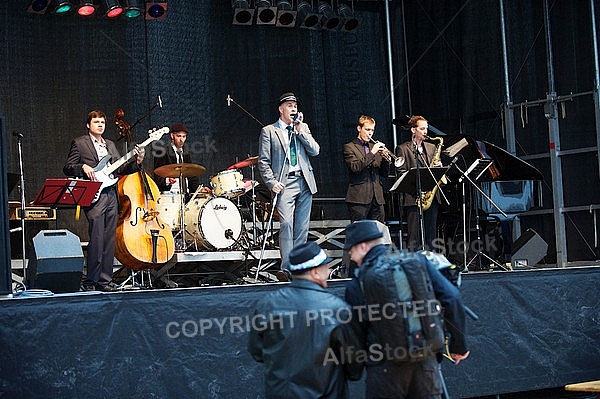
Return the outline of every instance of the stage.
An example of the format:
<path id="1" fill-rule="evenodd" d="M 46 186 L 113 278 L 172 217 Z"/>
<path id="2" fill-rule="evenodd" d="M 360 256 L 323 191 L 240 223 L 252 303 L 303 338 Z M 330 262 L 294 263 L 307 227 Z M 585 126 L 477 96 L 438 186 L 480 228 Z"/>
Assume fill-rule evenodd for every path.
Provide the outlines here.
<path id="1" fill-rule="evenodd" d="M 29 295 L 0 300 L 3 323 L 0 330 L 4 361 L 0 365 L 0 391 L 6 398 L 82 398 L 135 397 L 262 398 L 262 365 L 254 362 L 245 350 L 252 306 L 262 296 L 286 283 L 248 284 L 188 288 L 131 290 L 113 293 L 90 292 L 44 296 Z M 562 269 L 537 269 L 522 271 L 464 273 L 461 289 L 466 303 L 479 317 L 478 321 L 469 319 L 467 324 L 471 356 L 458 366 L 443 362 L 443 373 L 452 398 L 463 398 L 556 387 L 597 378 L 600 373 L 600 311 L 599 290 L 600 268 L 591 266 Z M 345 280 L 331 280 L 330 291 L 342 296 Z M 363 382 L 355 382 L 350 385 L 354 397 L 361 397 Z"/>

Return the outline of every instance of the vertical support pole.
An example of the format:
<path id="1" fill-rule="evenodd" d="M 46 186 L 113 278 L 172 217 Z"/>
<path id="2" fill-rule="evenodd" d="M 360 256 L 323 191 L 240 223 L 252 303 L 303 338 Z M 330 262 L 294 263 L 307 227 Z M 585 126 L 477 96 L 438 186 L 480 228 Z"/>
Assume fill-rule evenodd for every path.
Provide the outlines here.
<path id="1" fill-rule="evenodd" d="M 505 101 L 503 105 L 503 121 L 505 137 L 507 144 L 507 149 L 512 155 L 516 155 L 516 144 L 514 118 L 514 110 L 512 107 L 512 99 L 510 89 L 507 48 L 506 29 L 506 24 L 504 10 L 504 0 L 499 0 L 501 36 L 503 61 L 505 93 Z"/>
<path id="2" fill-rule="evenodd" d="M 594 4 L 595 0 L 590 0 L 590 6 L 592 39 L 594 54 L 594 85 L 593 92 L 595 115 L 596 142 L 597 150 L 597 157 L 599 173 L 600 173 L 600 71 L 598 50 L 597 29 L 595 15 L 595 8 Z"/>
<path id="3" fill-rule="evenodd" d="M 547 52 L 548 86 L 547 100 L 544 106 L 544 112 L 548 121 L 549 135 L 550 158 L 552 179 L 553 201 L 553 209 L 555 238 L 557 257 L 557 267 L 566 267 L 567 261 L 567 253 L 565 227 L 565 223 L 563 210 L 564 206 L 564 201 L 562 175 L 562 165 L 560 155 L 560 135 L 558 117 L 557 96 L 555 90 L 552 43 L 551 36 L 549 10 L 548 0 L 544 0 L 544 18 Z"/>
<path id="4" fill-rule="evenodd" d="M 395 103 L 394 92 L 394 82 L 393 67 L 392 56 L 391 33 L 391 25 L 389 5 L 389 1 L 385 0 L 386 39 L 388 58 L 389 89 L 389 91 L 392 120 L 396 117 Z M 394 151 L 397 144 L 396 124 L 392 124 L 392 133 L 393 147 L 389 150 Z"/>

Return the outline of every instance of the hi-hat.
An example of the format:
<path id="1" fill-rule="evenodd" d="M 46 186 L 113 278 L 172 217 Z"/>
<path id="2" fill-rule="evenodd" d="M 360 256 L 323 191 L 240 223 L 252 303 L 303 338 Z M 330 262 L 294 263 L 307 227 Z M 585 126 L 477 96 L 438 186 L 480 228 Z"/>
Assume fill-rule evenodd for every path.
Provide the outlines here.
<path id="1" fill-rule="evenodd" d="M 153 171 L 158 175 L 167 178 L 179 178 L 180 176 L 185 177 L 191 177 L 200 175 L 206 172 L 206 168 L 200 165 L 189 163 L 181 163 L 177 164 L 171 164 L 160 166 Z"/>
<path id="2" fill-rule="evenodd" d="M 234 164 L 227 168 L 227 170 L 235 169 L 239 169 L 254 165 L 257 165 L 258 163 L 259 156 L 255 156 L 253 157 L 249 157 L 244 160 L 238 162 Z"/>

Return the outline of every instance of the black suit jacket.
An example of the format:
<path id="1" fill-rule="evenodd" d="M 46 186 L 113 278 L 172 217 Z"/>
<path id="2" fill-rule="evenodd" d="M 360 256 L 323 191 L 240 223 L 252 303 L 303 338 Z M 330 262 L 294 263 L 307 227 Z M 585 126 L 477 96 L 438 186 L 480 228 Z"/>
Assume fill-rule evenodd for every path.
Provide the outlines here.
<path id="1" fill-rule="evenodd" d="M 162 156 L 154 157 L 154 169 L 166 165 L 173 164 L 177 164 L 177 157 L 171 143 L 160 148 L 165 151 Z M 168 191 L 171 189 L 171 185 L 166 183 L 166 178 L 158 175 L 154 172 L 154 179 L 158 187 L 161 192 Z M 199 185 L 199 176 L 195 176 L 187 178 L 188 190 L 191 194 L 195 191 Z M 183 154 L 184 163 L 192 163 L 191 155 L 184 145 Z"/>
<path id="2" fill-rule="evenodd" d="M 350 203 L 365 204 L 370 204 L 374 196 L 379 205 L 385 204 L 383 188 L 381 177 L 387 177 L 389 170 L 389 164 L 384 160 L 380 154 L 375 155 L 371 152 L 366 153 L 358 138 L 355 139 L 343 145 L 343 150 L 344 158 L 349 174 L 349 184 L 345 201 Z M 373 147 L 373 143 L 369 143 L 369 150 Z"/>
<path id="3" fill-rule="evenodd" d="M 76 138 L 72 141 L 63 170 L 66 176 L 88 179 L 83 170 L 83 165 L 86 164 L 92 167 L 96 167 L 100 161 L 90 135 L 88 134 Z M 130 161 L 126 163 L 117 170 L 117 174 L 130 174 L 141 170 L 135 161 L 135 156 Z M 108 152 L 111 156 L 111 163 L 121 158 L 114 142 L 105 138 Z"/>

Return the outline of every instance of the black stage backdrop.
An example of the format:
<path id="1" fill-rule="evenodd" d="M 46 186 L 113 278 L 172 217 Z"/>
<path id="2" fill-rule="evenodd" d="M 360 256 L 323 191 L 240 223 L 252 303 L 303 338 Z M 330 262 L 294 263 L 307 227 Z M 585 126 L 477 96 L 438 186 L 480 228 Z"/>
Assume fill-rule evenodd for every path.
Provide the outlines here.
<path id="1" fill-rule="evenodd" d="M 203 181 L 239 160 L 257 154 L 257 140 L 260 127 L 277 119 L 275 100 L 281 92 L 293 90 L 300 99 L 300 108 L 321 146 L 321 153 L 314 161 L 320 198 L 344 198 L 347 178 L 340 146 L 355 136 L 355 123 L 359 114 L 370 114 L 378 121 L 376 137 L 392 146 L 394 140 L 393 115 L 424 114 L 432 125 L 449 134 L 470 134 L 504 147 L 501 116 L 505 90 L 498 0 L 438 2 L 434 1 L 389 1 L 395 111 L 391 107 L 384 1 L 359 1 L 354 3 L 360 27 L 352 33 L 278 28 L 274 26 L 233 26 L 230 0 L 170 1 L 165 20 L 109 20 L 98 17 L 39 15 L 27 13 L 27 0 L 9 0 L 0 3 L 0 31 L 5 40 L 0 66 L 3 82 L 0 86 L 0 112 L 6 116 L 6 129 L 24 131 L 26 199 L 32 200 L 47 177 L 62 177 L 62 168 L 71 138 L 85 132 L 84 119 L 89 110 L 99 107 L 108 114 L 109 123 L 116 108 L 124 108 L 128 123 L 139 121 L 132 130 L 137 141 L 145 139 L 148 128 L 182 122 L 189 126 L 194 161 L 208 168 Z M 506 1 L 509 82 L 513 103 L 544 98 L 548 89 L 542 1 Z M 557 94 L 588 92 L 594 87 L 592 34 L 589 2 L 560 0 L 550 2 Z M 594 151 L 564 157 L 565 202 L 567 206 L 594 204 L 600 200 L 597 161 Z M 565 118 L 560 120 L 563 149 L 595 146 L 593 99 L 587 94 L 565 104 Z M 548 152 L 549 140 L 542 106 L 516 112 L 518 157 Z M 593 236 L 593 223 L 584 211 L 567 220 L 571 260 L 596 259 L 596 248 L 584 238 Z M 552 215 L 524 218 L 524 227 L 534 227 L 550 245 L 550 262 L 554 251 Z M 86 221 L 73 221 L 73 210 L 60 211 L 57 226 L 71 229 L 87 241 Z M 544 208 L 552 208 L 548 157 L 530 161 L 544 173 Z M 16 142 L 9 136 L 8 171 L 17 172 Z M 342 203 L 321 215 L 326 218 L 346 218 Z M 395 131 L 398 143 L 409 138 L 405 130 Z M 116 140 L 116 129 L 112 124 L 106 135 Z M 228 93 L 235 101 L 227 106 Z M 157 107 L 159 93 L 164 107 Z M 250 170 L 243 170 L 244 177 L 250 178 Z"/>
<path id="2" fill-rule="evenodd" d="M 111 293 L 78 294 L 39 298 L 0 300 L 0 344 L 3 349 L 0 365 L 0 392 L 10 398 L 256 398 L 264 397 L 263 378 L 264 366 L 253 361 L 246 349 L 251 314 L 254 303 L 267 293 L 279 288 L 280 284 Z M 444 360 L 443 372 L 452 398 L 463 398 L 558 387 L 568 384 L 597 378 L 600 371 L 599 324 L 600 308 L 598 286 L 599 268 L 496 273 L 475 273 L 464 276 L 462 290 L 466 304 L 480 317 L 478 321 L 467 321 L 467 334 L 472 356 L 457 367 Z M 352 398 L 363 398 L 363 382 L 351 383 Z M 343 296 L 344 280 L 331 282 L 331 291 Z"/>

